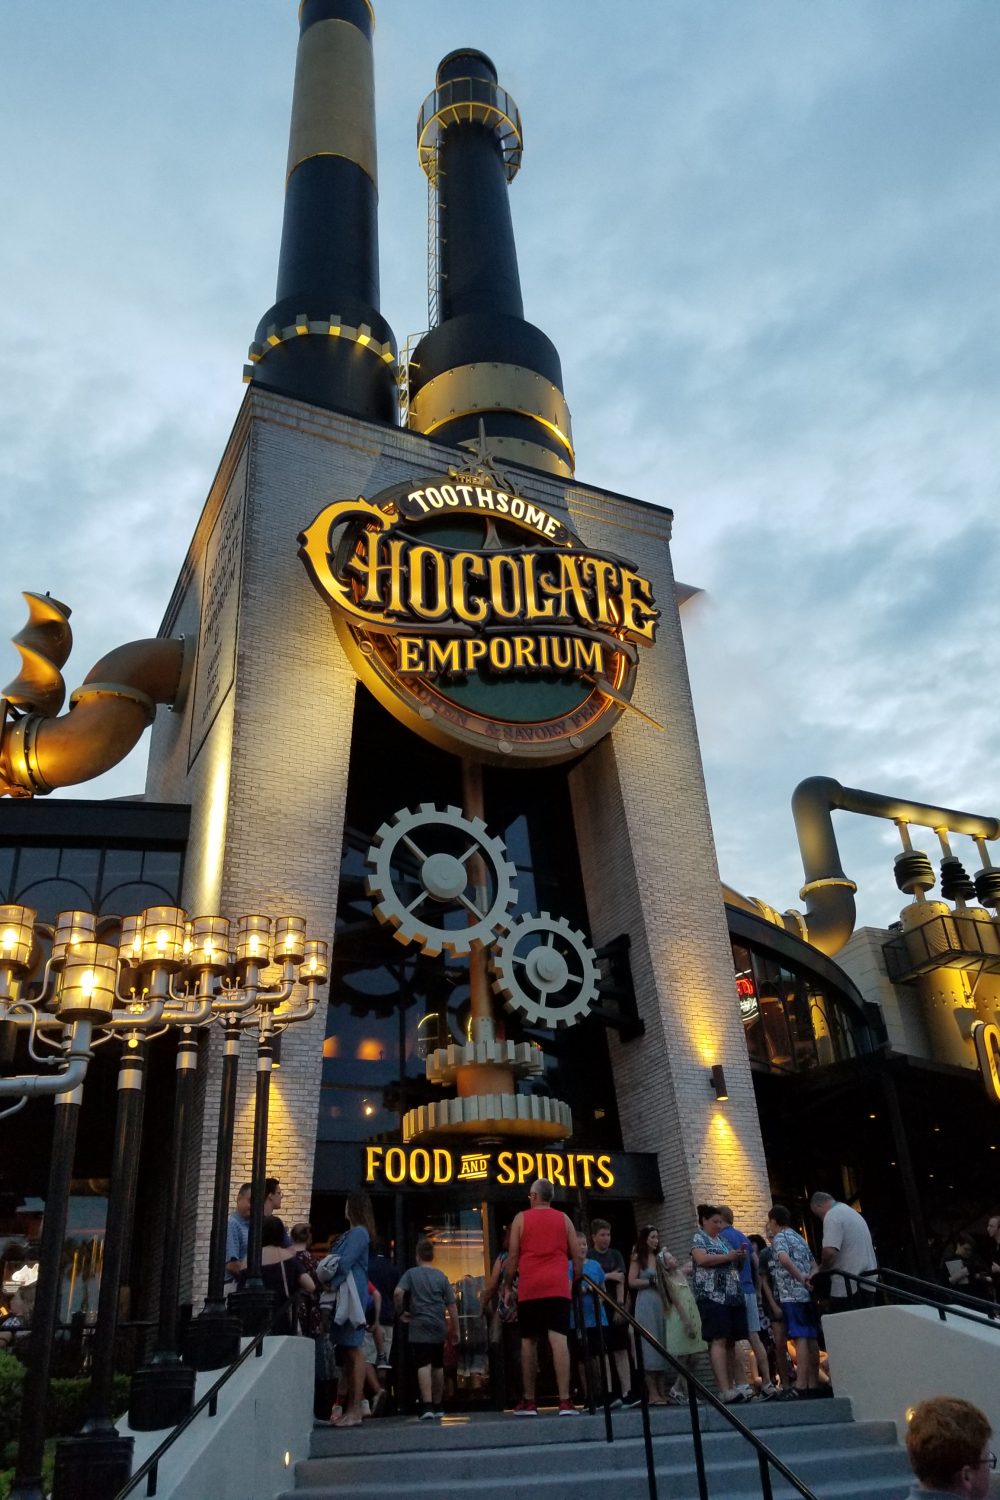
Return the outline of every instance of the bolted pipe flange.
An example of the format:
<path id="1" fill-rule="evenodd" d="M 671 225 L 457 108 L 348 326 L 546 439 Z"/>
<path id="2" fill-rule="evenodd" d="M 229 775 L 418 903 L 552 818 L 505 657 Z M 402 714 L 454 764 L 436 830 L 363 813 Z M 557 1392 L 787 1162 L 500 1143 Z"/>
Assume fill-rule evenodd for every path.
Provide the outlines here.
<path id="1" fill-rule="evenodd" d="M 942 858 L 940 865 L 940 875 L 941 893 L 945 900 L 952 901 L 959 899 L 966 901 L 974 899 L 976 894 L 975 884 L 966 871 L 960 859 L 952 855 L 948 855 Z"/>
<path id="2" fill-rule="evenodd" d="M 977 872 L 974 878 L 975 892 L 982 905 L 1000 909 L 1000 868 L 990 866 Z"/>
<path id="3" fill-rule="evenodd" d="M 898 888 L 903 892 L 912 895 L 919 891 L 926 892 L 934 887 L 936 879 L 929 856 L 921 850 L 907 850 L 895 856 L 894 873 Z"/>

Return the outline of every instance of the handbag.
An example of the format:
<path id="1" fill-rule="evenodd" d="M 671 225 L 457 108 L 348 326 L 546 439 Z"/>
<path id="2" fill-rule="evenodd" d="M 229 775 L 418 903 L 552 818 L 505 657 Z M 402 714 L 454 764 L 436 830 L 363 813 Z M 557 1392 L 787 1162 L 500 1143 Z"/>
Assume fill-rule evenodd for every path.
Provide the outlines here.
<path id="1" fill-rule="evenodd" d="M 338 1290 L 334 1308 L 333 1321 L 336 1326 L 357 1328 L 366 1326 L 365 1312 L 353 1275 L 348 1275 Z"/>

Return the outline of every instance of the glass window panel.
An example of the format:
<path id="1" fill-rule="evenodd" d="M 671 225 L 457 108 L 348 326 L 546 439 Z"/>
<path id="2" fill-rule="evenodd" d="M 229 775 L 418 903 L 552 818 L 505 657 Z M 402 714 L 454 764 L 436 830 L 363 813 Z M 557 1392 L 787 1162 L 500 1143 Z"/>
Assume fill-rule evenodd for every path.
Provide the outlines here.
<path id="1" fill-rule="evenodd" d="M 39 881 L 18 891 L 17 901 L 37 910 L 39 921 L 51 923 L 59 913 L 65 910 L 90 910 L 92 906 L 91 892 L 77 883 L 53 879 Z"/>
<path id="2" fill-rule="evenodd" d="M 172 899 L 176 901 L 179 891 L 182 854 L 177 850 L 147 850 L 144 856 L 142 870 L 143 880 L 149 884 L 158 885 L 171 893 Z"/>
<path id="3" fill-rule="evenodd" d="M 173 905 L 176 899 L 172 890 L 167 889 L 162 886 L 143 883 L 127 883 L 117 885 L 110 890 L 106 884 L 99 908 L 101 915 L 135 915 L 152 906 Z"/>
<path id="4" fill-rule="evenodd" d="M 111 848 L 106 851 L 103 874 L 103 891 L 107 892 L 111 888 L 127 882 L 138 882 L 142 877 L 143 850 L 139 849 L 129 849 Z"/>
<path id="5" fill-rule="evenodd" d="M 322 1075 L 324 1085 L 346 1083 L 381 1086 L 398 1078 L 398 1017 L 395 1010 L 387 1017 L 371 1015 L 357 1016 L 343 1006 L 330 1006 L 328 1016 Z"/>
<path id="6" fill-rule="evenodd" d="M 359 1141 L 372 1140 L 398 1129 L 399 1117 L 396 1111 L 386 1107 L 381 1090 L 326 1085 L 325 1081 L 320 1093 L 318 1124 L 318 1139 L 323 1140 L 340 1140 Z"/>
<path id="7" fill-rule="evenodd" d="M 59 868 L 59 877 L 78 881 L 95 895 L 101 850 L 97 848 L 85 848 L 67 847 L 62 850 Z"/>
<path id="8" fill-rule="evenodd" d="M 58 872 L 60 849 L 49 847 L 23 847 L 20 852 L 20 858 L 18 868 L 18 888 L 22 890 L 40 880 L 55 878 Z"/>

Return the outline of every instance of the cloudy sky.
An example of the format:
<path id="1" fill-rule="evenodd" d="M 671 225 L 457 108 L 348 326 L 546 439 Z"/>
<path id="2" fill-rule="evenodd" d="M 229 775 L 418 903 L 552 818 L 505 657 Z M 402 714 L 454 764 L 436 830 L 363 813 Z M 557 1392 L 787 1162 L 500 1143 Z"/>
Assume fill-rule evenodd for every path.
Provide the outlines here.
<path id="1" fill-rule="evenodd" d="M 490 52 L 525 118 L 525 165 L 511 192 L 527 313 L 560 348 L 582 479 L 674 509 L 677 575 L 705 591 L 686 612 L 690 662 L 723 877 L 779 907 L 796 904 L 801 871 L 788 802 L 806 774 L 979 812 L 1000 813 L 1000 732 L 995 659 L 1000 630 L 998 461 L 1000 173 L 1000 6 L 989 0 L 509 0 L 376 0 L 383 309 L 400 340 L 426 327 L 425 186 L 414 151 L 414 117 L 445 51 L 471 44 Z M 24 623 L 19 589 L 49 590 L 72 606 L 76 645 L 65 675 L 71 688 L 110 646 L 155 632 L 242 394 L 245 347 L 273 294 L 296 31 L 294 0 L 4 0 L 0 9 L 0 101 L 4 218 L 0 255 L 4 350 L 0 379 L 0 502 L 4 563 L 0 605 L 0 682 L 16 674 L 16 654 L 2 643 Z M 841 815 L 841 847 L 867 921 L 892 920 L 900 903 L 891 875 L 893 827 Z M 84 793 L 119 796 L 142 788 L 142 751 Z"/>

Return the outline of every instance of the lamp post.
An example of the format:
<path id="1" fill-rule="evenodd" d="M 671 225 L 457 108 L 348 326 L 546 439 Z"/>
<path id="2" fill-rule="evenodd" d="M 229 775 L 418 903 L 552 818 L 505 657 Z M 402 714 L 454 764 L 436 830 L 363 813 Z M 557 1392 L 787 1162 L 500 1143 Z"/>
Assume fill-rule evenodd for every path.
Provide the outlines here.
<path id="1" fill-rule="evenodd" d="M 231 1362 L 239 1354 L 241 1331 L 240 1320 L 227 1311 L 225 1296 L 230 1181 L 234 1140 L 240 1044 L 242 1027 L 237 1016 L 225 1020 L 210 1248 L 208 1286 L 204 1308 L 190 1326 L 185 1354 L 186 1359 L 197 1370 L 217 1369 Z"/>
<path id="2" fill-rule="evenodd" d="M 113 1421 L 112 1399 L 119 1293 L 124 1255 L 130 1234 L 144 1107 L 145 1058 L 143 1044 L 136 1032 L 125 1040 L 119 1066 L 115 1133 L 97 1317 L 91 1342 L 92 1358 L 86 1417 L 78 1435 L 62 1439 L 57 1443 L 52 1500 L 103 1500 L 125 1485 L 131 1473 L 134 1438 L 120 1435 Z"/>
<path id="3" fill-rule="evenodd" d="M 130 1235 L 143 1107 L 144 1043 L 169 1027 L 179 1030 L 171 1165 L 156 1347 L 152 1359 L 134 1378 L 131 1421 L 135 1428 L 170 1426 L 190 1410 L 195 1375 L 178 1350 L 178 1306 L 182 1244 L 183 1194 L 201 1031 L 218 1019 L 226 1026 L 228 1054 L 243 1025 L 254 1025 L 267 1038 L 314 1013 L 317 986 L 326 981 L 326 943 L 307 943 L 302 918 L 278 918 L 272 946 L 270 917 L 240 918 L 235 957 L 229 953 L 230 923 L 220 916 L 188 918 L 181 908 L 158 907 L 124 919 L 118 948 L 96 940 L 98 919 L 90 912 L 62 912 L 53 929 L 39 928 L 33 909 L 0 905 L 0 1027 L 27 1029 L 30 1056 L 53 1071 L 0 1077 L 0 1102 L 13 1097 L 13 1109 L 47 1093 L 56 1097 L 56 1121 L 14 1488 L 14 1500 L 40 1500 L 45 1407 L 61 1281 L 61 1263 L 79 1109 L 92 1044 L 118 1036 L 124 1043 L 120 1068 L 110 1200 L 87 1418 L 80 1433 L 57 1449 L 54 1500 L 99 1500 L 120 1487 L 130 1473 L 132 1440 L 118 1435 L 110 1414 L 120 1276 Z M 222 1138 L 216 1176 L 217 1218 L 223 1218 L 231 1166 L 236 1074 L 233 1057 L 223 1092 L 223 1115 L 230 1123 Z M 37 956 L 36 929 L 52 937 L 52 951 L 39 984 L 29 993 L 27 987 Z M 57 1028 L 56 1058 L 42 1058 L 34 1051 L 35 1036 Z M 272 958 L 283 970 L 278 986 L 262 986 L 261 974 Z M 297 977 L 306 985 L 306 1003 L 291 1003 Z M 225 1224 L 215 1251 L 224 1276 Z M 212 1283 L 210 1299 L 221 1305 L 221 1287 Z"/>
<path id="4" fill-rule="evenodd" d="M 61 1285 L 61 1253 L 65 1237 L 70 1187 L 83 1083 L 82 1074 L 56 1095 L 55 1128 L 39 1254 L 39 1273 L 32 1322 L 30 1354 L 24 1380 L 15 1476 L 10 1493 L 13 1500 L 43 1500 L 42 1477 L 45 1412 Z M 117 971 L 117 951 L 109 945 L 87 941 L 78 943 L 63 957 L 52 957 L 47 967 L 45 991 L 51 974 L 57 975 L 54 996 L 57 1017 L 69 1031 L 68 1039 L 85 1071 L 94 1024 L 109 1021 L 113 1012 Z"/>
<path id="5" fill-rule="evenodd" d="M 76 1436 L 61 1439 L 57 1445 L 52 1500 L 103 1500 L 126 1482 L 131 1471 L 134 1439 L 119 1434 L 113 1419 L 113 1379 L 122 1268 L 131 1233 L 144 1109 L 145 1040 L 164 1031 L 164 1013 L 171 1000 L 170 973 L 185 942 L 175 929 L 173 944 L 164 926 L 165 908 L 153 908 L 122 920 L 118 952 L 119 971 L 118 1006 L 111 1022 L 112 1031 L 121 1031 L 123 1044 L 119 1069 L 115 1135 L 97 1317 L 92 1339 L 91 1377 L 84 1423 Z M 173 925 L 183 927 L 183 912 L 170 908 Z"/>

